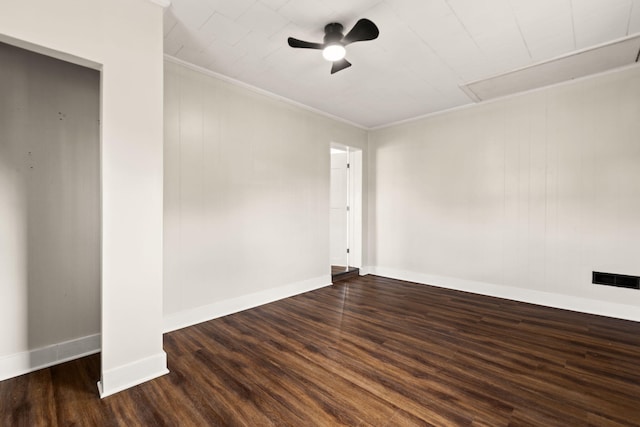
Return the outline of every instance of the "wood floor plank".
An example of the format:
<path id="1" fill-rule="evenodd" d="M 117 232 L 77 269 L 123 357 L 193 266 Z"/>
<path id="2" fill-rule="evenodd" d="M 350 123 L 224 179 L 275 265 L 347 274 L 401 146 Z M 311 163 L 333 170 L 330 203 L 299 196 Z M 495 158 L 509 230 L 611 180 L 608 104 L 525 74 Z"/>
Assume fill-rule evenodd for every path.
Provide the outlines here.
<path id="1" fill-rule="evenodd" d="M 0 382 L 0 426 L 313 426 L 640 426 L 640 323 L 583 314 L 373 276 L 362 276 L 321 289 L 166 334 L 163 341 L 171 374 L 100 400 L 95 385 L 99 375 L 99 354 Z"/>

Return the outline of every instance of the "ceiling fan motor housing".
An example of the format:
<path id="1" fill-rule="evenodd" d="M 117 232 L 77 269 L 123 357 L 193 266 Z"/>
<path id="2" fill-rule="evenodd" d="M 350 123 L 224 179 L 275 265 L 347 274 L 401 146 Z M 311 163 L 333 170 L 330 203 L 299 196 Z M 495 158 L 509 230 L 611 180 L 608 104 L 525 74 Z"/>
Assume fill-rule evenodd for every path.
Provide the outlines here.
<path id="1" fill-rule="evenodd" d="M 326 45 L 340 43 L 344 37 L 343 30 L 343 25 L 336 23 L 330 23 L 325 26 L 325 30 L 324 43 Z"/>

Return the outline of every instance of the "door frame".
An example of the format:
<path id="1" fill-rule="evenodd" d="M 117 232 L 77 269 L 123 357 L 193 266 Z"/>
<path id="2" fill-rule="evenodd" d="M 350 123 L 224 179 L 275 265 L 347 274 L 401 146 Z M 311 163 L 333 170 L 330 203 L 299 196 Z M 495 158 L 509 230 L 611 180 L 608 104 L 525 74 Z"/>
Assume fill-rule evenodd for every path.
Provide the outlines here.
<path id="1" fill-rule="evenodd" d="M 348 262 L 350 267 L 362 268 L 362 262 L 363 258 L 362 249 L 363 217 L 363 196 L 362 192 L 363 182 L 363 149 L 336 142 L 331 142 L 329 149 L 329 157 L 331 154 L 331 149 L 336 149 L 348 152 L 348 161 L 349 167 L 347 171 L 348 198 L 349 214 L 347 228 L 348 232 L 349 252 Z M 329 173 L 329 188 L 331 188 L 331 173 Z M 329 217 L 329 227 L 331 227 L 331 222 Z M 326 213 L 330 216 L 330 210 Z M 331 162 L 329 162 L 329 169 L 331 166 Z"/>

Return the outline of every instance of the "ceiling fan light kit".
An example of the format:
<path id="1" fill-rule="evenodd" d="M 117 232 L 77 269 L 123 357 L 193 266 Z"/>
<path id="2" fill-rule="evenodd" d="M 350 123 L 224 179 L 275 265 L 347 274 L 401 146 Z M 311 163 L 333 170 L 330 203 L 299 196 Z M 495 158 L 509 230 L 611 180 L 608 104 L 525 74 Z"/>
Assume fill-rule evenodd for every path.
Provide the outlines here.
<path id="1" fill-rule="evenodd" d="M 322 50 L 323 57 L 328 61 L 333 62 L 331 70 L 331 74 L 335 73 L 351 66 L 351 63 L 344 59 L 346 52 L 345 46 L 355 42 L 372 40 L 378 37 L 379 31 L 376 25 L 371 21 L 367 19 L 360 19 L 346 35 L 343 34 L 343 26 L 338 23 L 331 23 L 325 26 L 325 34 L 323 43 L 308 42 L 289 37 L 288 42 L 289 46 L 296 48 L 301 48 Z"/>
<path id="2" fill-rule="evenodd" d="M 340 44 L 333 44 L 325 47 L 322 53 L 325 60 L 332 62 L 342 59 L 346 53 L 346 49 Z"/>

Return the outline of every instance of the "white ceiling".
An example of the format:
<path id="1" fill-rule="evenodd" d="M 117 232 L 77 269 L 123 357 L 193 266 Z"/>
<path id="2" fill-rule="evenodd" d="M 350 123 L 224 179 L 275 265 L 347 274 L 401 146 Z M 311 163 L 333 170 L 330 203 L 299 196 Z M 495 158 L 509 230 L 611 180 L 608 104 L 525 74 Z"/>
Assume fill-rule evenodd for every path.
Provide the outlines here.
<path id="1" fill-rule="evenodd" d="M 165 53 L 171 56 L 300 103 L 367 128 L 371 128 L 472 103 L 473 102 L 459 86 L 640 32 L 640 0 L 173 0 L 165 12 Z M 289 36 L 309 41 L 322 42 L 324 25 L 331 22 L 343 23 L 346 32 L 361 18 L 372 19 L 381 31 L 377 40 L 351 44 L 347 48 L 347 58 L 354 66 L 330 75 L 331 64 L 323 59 L 320 51 L 290 48 L 286 43 Z"/>

